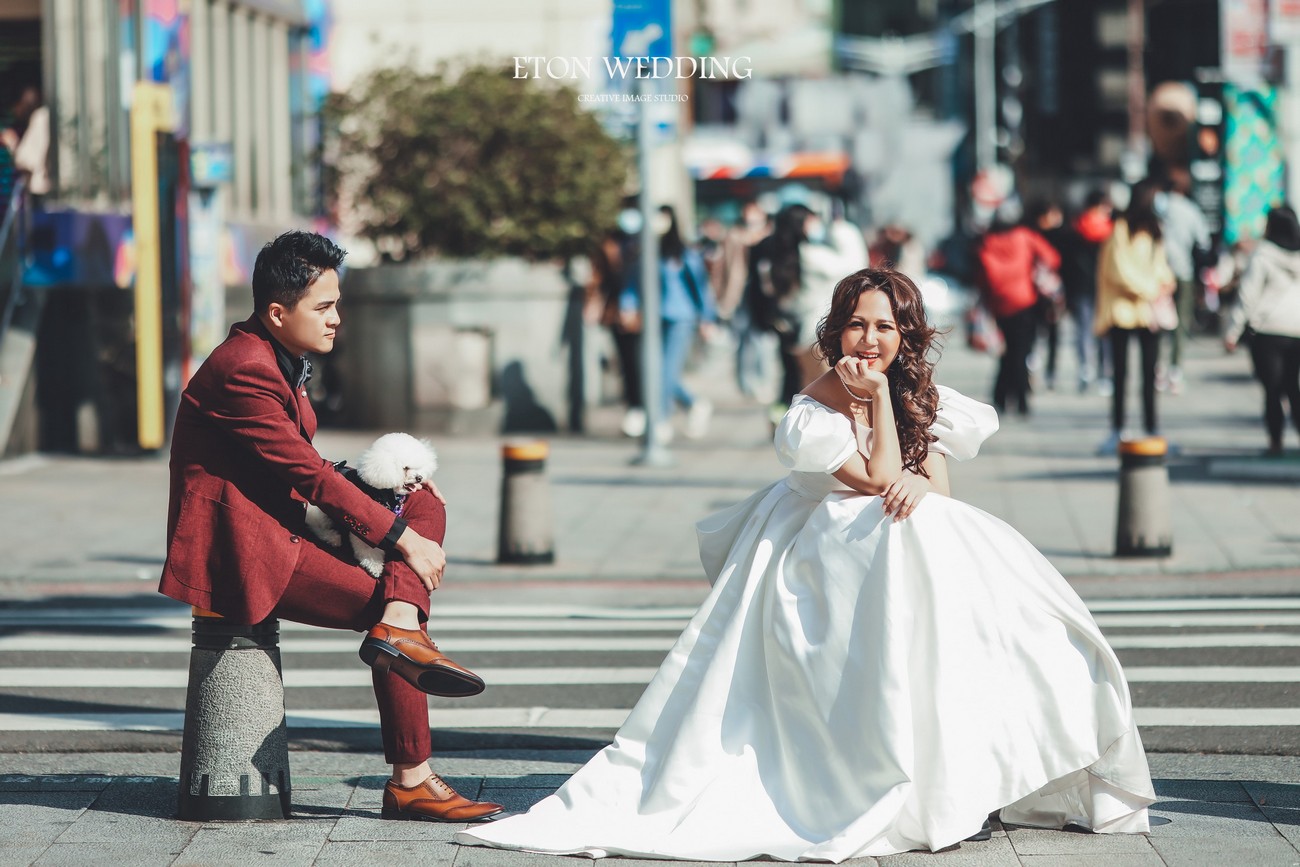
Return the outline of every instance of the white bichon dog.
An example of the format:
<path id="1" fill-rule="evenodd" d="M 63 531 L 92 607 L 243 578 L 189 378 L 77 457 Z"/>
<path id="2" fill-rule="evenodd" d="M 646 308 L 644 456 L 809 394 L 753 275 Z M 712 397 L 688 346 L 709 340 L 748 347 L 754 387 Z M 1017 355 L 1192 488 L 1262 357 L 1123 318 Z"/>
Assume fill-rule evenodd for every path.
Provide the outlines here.
<path id="1" fill-rule="evenodd" d="M 355 468 L 347 467 L 346 462 L 336 465 L 340 472 L 371 498 L 398 514 L 405 499 L 431 477 L 437 468 L 437 456 L 430 443 L 405 433 L 389 433 L 378 438 L 361 455 Z M 313 534 L 331 547 L 341 547 L 347 528 L 339 526 L 317 506 L 308 504 L 305 521 Z M 361 538 L 348 533 L 349 542 L 359 564 L 371 575 L 378 578 L 382 571 L 385 558 L 384 552 L 371 546 Z"/>

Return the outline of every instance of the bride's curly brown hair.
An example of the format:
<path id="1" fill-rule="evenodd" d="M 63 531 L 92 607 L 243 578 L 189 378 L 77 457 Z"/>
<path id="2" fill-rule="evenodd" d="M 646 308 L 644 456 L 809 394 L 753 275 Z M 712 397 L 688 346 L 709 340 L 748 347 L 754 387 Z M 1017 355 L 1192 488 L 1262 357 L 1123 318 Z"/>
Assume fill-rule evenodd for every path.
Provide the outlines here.
<path id="1" fill-rule="evenodd" d="M 901 272 L 887 268 L 867 268 L 848 275 L 836 285 L 828 314 L 818 324 L 814 352 L 833 367 L 842 357 L 841 336 L 853 315 L 863 292 L 875 290 L 883 292 L 889 299 L 901 339 L 897 355 L 886 372 L 897 428 L 903 467 L 928 477 L 923 466 L 931 444 L 938 439 L 930 431 L 937 414 L 938 393 L 933 381 L 934 362 L 930 359 L 937 330 L 927 322 L 921 292 L 913 281 Z"/>

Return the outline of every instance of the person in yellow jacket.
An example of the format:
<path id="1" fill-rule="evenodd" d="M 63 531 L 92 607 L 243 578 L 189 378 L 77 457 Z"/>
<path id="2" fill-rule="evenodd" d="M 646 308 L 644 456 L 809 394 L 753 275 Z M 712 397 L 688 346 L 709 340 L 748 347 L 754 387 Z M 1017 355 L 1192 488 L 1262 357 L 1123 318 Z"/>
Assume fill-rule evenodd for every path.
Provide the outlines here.
<path id="1" fill-rule="evenodd" d="M 1156 369 L 1161 331 L 1177 327 L 1177 315 L 1173 300 L 1176 281 L 1165 254 L 1160 224 L 1154 205 L 1158 188 L 1152 183 L 1145 181 L 1134 186 L 1128 208 L 1116 223 L 1112 234 L 1100 251 L 1098 267 L 1095 334 L 1108 337 L 1111 344 L 1114 385 L 1112 397 L 1111 433 L 1099 451 L 1113 455 L 1117 448 L 1124 428 L 1128 346 L 1134 338 L 1140 346 L 1144 429 L 1150 436 L 1158 433 L 1156 405 Z"/>

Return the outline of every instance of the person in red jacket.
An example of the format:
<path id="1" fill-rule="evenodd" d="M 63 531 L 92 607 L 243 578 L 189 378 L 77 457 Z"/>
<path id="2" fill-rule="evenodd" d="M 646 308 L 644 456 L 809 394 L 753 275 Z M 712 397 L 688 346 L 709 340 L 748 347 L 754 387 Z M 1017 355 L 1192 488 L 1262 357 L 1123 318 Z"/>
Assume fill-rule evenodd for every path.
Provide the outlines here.
<path id="1" fill-rule="evenodd" d="M 393 512 L 364 494 L 318 454 L 312 442 L 317 420 L 304 388 L 312 370 L 307 353 L 329 353 L 339 324 L 339 272 L 345 253 L 322 235 L 289 231 L 266 245 L 258 255 L 252 278 L 255 313 L 232 329 L 194 375 L 181 396 L 171 446 L 167 557 L 159 589 L 165 595 L 238 622 L 255 623 L 274 617 L 326 627 L 367 631 L 359 653 L 372 668 L 385 755 L 394 768 L 384 794 L 385 817 L 464 822 L 501 812 L 501 805 L 473 802 L 457 794 L 429 769 L 431 742 L 426 693 L 461 697 L 483 691 L 483 680 L 439 652 L 422 627 L 429 613 L 430 592 L 438 587 L 447 560 L 440 544 L 445 532 L 445 506 L 434 488 L 420 487 Z M 305 506 L 310 501 L 361 538 L 391 554 L 378 580 L 336 551 L 319 546 L 306 531 Z"/>
<path id="2" fill-rule="evenodd" d="M 1038 263 L 1054 271 L 1059 268 L 1060 255 L 1037 231 L 1016 223 L 1020 218 L 1019 207 L 1004 204 L 981 242 L 978 250 L 984 303 L 995 318 L 1004 337 L 1005 348 L 994 385 L 993 403 L 1001 414 L 1011 405 L 1022 415 L 1028 414 L 1029 373 L 1028 358 L 1033 348 L 1037 327 L 1038 290 L 1035 286 L 1033 272 Z"/>

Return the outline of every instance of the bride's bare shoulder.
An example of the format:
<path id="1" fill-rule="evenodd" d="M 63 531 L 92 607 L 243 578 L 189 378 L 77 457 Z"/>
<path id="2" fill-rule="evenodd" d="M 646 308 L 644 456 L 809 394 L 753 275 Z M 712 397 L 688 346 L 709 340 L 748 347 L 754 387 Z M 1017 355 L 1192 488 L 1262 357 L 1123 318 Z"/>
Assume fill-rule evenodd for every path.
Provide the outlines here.
<path id="1" fill-rule="evenodd" d="M 823 374 L 803 389 L 800 393 L 833 410 L 846 414 L 846 399 L 839 379 L 833 370 Z"/>

